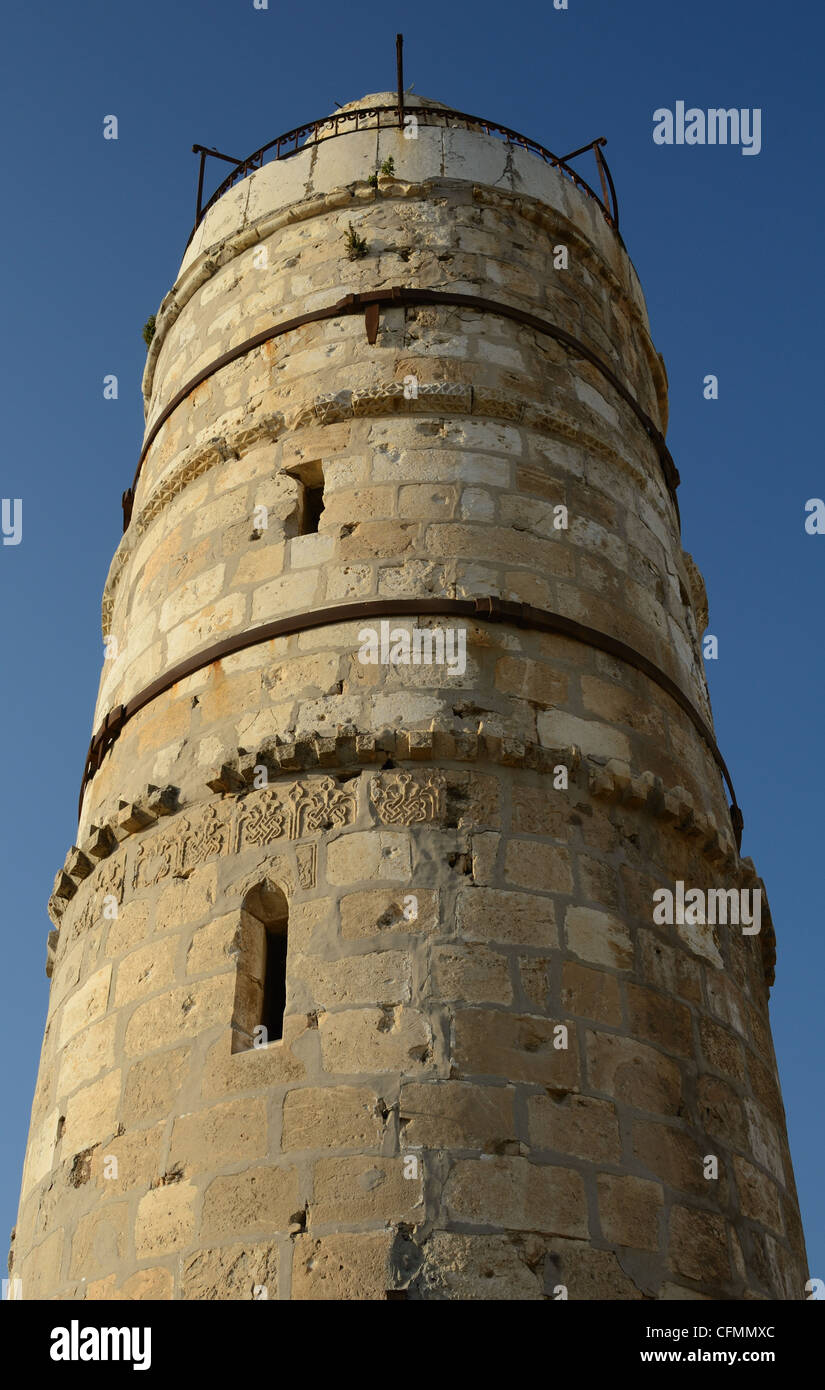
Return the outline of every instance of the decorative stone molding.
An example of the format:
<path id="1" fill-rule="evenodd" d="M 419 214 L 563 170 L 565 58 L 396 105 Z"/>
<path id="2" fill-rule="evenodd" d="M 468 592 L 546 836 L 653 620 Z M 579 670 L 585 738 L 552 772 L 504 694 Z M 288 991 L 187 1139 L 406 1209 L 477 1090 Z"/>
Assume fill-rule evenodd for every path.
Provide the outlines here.
<path id="1" fill-rule="evenodd" d="M 436 772 L 418 774 L 403 771 L 379 773 L 370 781 L 370 798 L 381 822 L 386 825 L 413 825 L 425 823 L 438 823 L 444 815 L 444 803 L 445 781 L 443 774 Z"/>
<path id="2" fill-rule="evenodd" d="M 717 872 L 739 885 L 763 891 L 763 922 L 760 945 L 767 984 L 774 984 L 776 937 L 764 887 L 750 858 L 740 858 L 730 829 L 718 826 L 713 815 L 698 809 L 691 794 L 681 786 L 667 788 L 653 772 L 634 773 L 628 764 L 615 758 L 602 764 L 573 746 L 555 749 L 483 733 L 450 733 L 434 729 L 419 731 L 388 730 L 378 736 L 350 731 L 334 737 L 265 746 L 255 754 L 239 753 L 237 763 L 224 763 L 205 784 L 221 799 L 194 806 L 157 841 L 141 840 L 133 872 L 133 888 L 147 887 L 170 875 L 185 874 L 212 857 L 282 840 L 300 840 L 355 822 L 358 792 L 340 786 L 330 775 L 295 784 L 286 790 L 270 786 L 250 791 L 258 768 L 265 767 L 269 777 L 336 766 L 343 770 L 393 761 L 484 761 L 546 773 L 565 765 L 570 778 L 597 800 L 652 815 L 695 845 Z M 178 810 L 176 788 L 148 788 L 138 804 L 122 803 L 114 824 L 93 827 L 82 849 L 72 845 L 57 876 L 47 910 L 57 927 L 66 907 L 85 883 L 95 881 L 95 892 L 114 892 L 119 899 L 124 885 L 115 872 L 104 881 L 100 874 L 101 861 L 110 861 L 124 839 L 156 825 L 159 816 Z M 438 824 L 444 816 L 446 780 L 443 770 L 391 768 L 369 780 L 369 801 L 381 825 Z M 299 882 L 303 888 L 315 884 L 315 843 L 297 846 Z"/>
<path id="3" fill-rule="evenodd" d="M 234 831 L 234 846 L 238 851 L 249 844 L 264 845 L 282 837 L 299 839 L 351 823 L 355 819 L 357 803 L 355 795 L 339 787 L 330 776 L 309 784 L 295 783 L 284 793 L 278 789 L 268 787 L 248 795 L 239 804 Z"/>

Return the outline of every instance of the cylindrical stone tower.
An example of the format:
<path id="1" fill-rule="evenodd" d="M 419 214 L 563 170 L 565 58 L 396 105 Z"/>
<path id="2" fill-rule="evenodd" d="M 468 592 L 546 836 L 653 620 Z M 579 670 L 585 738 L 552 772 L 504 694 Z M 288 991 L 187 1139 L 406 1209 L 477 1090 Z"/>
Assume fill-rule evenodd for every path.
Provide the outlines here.
<path id="1" fill-rule="evenodd" d="M 667 376 L 650 336 L 642 290 L 608 210 L 567 168 L 419 98 L 400 125 L 391 93 L 342 108 L 323 131 L 310 128 L 212 202 L 159 311 L 144 378 L 148 434 L 102 603 L 106 652 L 77 835 L 51 897 L 50 1002 L 12 1261 L 24 1298 L 799 1299 L 807 1267 L 767 1011 L 774 938 L 763 899 L 760 931 L 656 912 L 658 890 L 761 893 L 753 865 L 739 856 L 699 651 L 708 613 L 702 579 L 680 542 L 675 469 L 665 446 Z"/>

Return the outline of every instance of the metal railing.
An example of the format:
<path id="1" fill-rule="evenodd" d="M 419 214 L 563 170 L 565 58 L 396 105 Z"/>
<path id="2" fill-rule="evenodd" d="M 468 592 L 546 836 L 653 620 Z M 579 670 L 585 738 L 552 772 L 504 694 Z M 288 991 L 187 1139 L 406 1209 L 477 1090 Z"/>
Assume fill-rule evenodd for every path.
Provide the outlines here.
<path id="1" fill-rule="evenodd" d="M 619 232 L 619 214 L 615 186 L 603 152 L 607 138 L 601 137 L 562 157 L 558 157 L 538 143 L 509 128 L 486 119 L 443 107 L 405 107 L 400 98 L 396 105 L 372 107 L 340 112 L 295 128 L 265 144 L 245 159 L 240 160 L 200 145 L 193 145 L 192 150 L 200 156 L 195 223 L 189 241 L 207 213 L 235 184 L 262 167 L 267 160 L 275 161 L 289 158 L 324 140 L 358 132 L 363 129 L 403 129 L 411 117 L 422 126 L 439 125 L 478 130 L 526 150 L 556 168 L 582 192 L 596 202 L 610 227 Z M 202 202 L 206 161 L 209 157 L 232 163 L 234 167 L 207 201 Z M 568 162 L 592 150 L 594 155 L 601 189 L 601 196 Z"/>

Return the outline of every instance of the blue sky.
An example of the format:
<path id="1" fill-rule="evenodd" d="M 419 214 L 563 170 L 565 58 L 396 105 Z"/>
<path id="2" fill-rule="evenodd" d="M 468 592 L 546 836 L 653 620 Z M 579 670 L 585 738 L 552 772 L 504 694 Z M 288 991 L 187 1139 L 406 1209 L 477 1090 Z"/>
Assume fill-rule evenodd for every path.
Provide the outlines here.
<path id="1" fill-rule="evenodd" d="M 101 590 L 121 528 L 120 494 L 132 478 L 141 438 L 142 326 L 171 285 L 191 226 L 196 190 L 196 141 L 242 157 L 277 134 L 353 99 L 395 85 L 395 31 L 405 33 L 406 79 L 418 92 L 517 129 L 561 154 L 603 134 L 620 199 L 623 235 L 646 292 L 655 343 L 665 358 L 671 386 L 668 442 L 682 476 L 683 541 L 704 572 L 720 659 L 707 665 L 717 734 L 746 816 L 744 845 L 766 882 L 779 943 L 771 1014 L 813 1275 L 825 1278 L 825 1218 L 820 1021 L 825 949 L 822 921 L 822 601 L 825 537 L 805 534 L 805 501 L 825 494 L 821 432 L 823 179 L 820 170 L 824 10 L 819 0 L 703 0 L 667 5 L 658 0 L 570 0 L 567 12 L 543 0 L 336 4 L 254 6 L 250 0 L 142 0 L 141 4 L 45 1 L 4 14 L 3 431 L 0 493 L 24 500 L 23 542 L 0 550 L 0 601 L 7 646 L 0 687 L 5 769 L 0 867 L 5 888 L 4 962 L 0 982 L 6 1042 L 0 1135 L 0 1240 L 12 1228 L 48 990 L 44 973 L 47 893 L 77 827 L 74 812 L 102 656 L 99 617 Z M 762 109 L 762 151 L 754 158 L 730 147 L 659 147 L 652 142 L 653 111 L 682 100 L 691 106 Z M 719 375 L 720 400 L 704 401 L 701 382 L 708 373 Z M 119 377 L 119 400 L 102 399 L 105 374 Z M 107 114 L 119 116 L 119 140 L 101 138 Z"/>

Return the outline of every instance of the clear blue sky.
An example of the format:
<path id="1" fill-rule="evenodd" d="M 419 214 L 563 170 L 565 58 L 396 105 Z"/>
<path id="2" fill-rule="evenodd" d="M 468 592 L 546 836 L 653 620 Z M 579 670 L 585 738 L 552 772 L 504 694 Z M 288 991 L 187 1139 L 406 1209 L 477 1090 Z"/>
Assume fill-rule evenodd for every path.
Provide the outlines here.
<path id="1" fill-rule="evenodd" d="M 24 542 L 0 549 L 4 659 L 0 684 L 0 726 L 4 734 L 4 831 L 0 840 L 4 905 L 2 1124 L 0 1128 L 0 1242 L 12 1227 L 48 990 L 44 973 L 47 893 L 76 830 L 75 806 L 102 656 L 99 615 L 102 585 L 121 530 L 120 494 L 132 478 L 141 440 L 142 326 L 171 285 L 191 226 L 196 183 L 195 141 L 242 157 L 273 136 L 357 97 L 395 85 L 394 35 L 405 32 L 407 78 L 419 93 L 509 125 L 561 154 L 603 134 L 620 197 L 623 235 L 645 288 L 656 345 L 665 357 L 671 385 L 669 445 L 682 475 L 683 538 L 705 575 L 720 659 L 708 667 L 717 734 L 746 817 L 744 845 L 766 882 L 779 941 L 772 1019 L 813 1274 L 825 1279 L 821 1018 L 825 955 L 822 909 L 823 668 L 822 603 L 825 538 L 804 531 L 804 503 L 825 493 L 822 438 L 823 8 L 820 0 L 778 5 L 765 0 L 570 0 L 566 13 L 545 0 L 330 4 L 327 0 L 254 9 L 252 0 L 143 0 L 139 4 L 44 1 L 8 7 L 4 15 L 3 418 L 0 495 L 24 498 Z M 697 107 L 761 108 L 763 152 L 747 158 L 734 148 L 654 146 L 652 112 L 682 100 Z M 708 372 L 719 375 L 720 400 L 704 401 L 701 382 Z M 119 401 L 103 401 L 106 373 L 120 377 Z M 107 114 L 119 116 L 118 142 L 101 138 Z"/>

